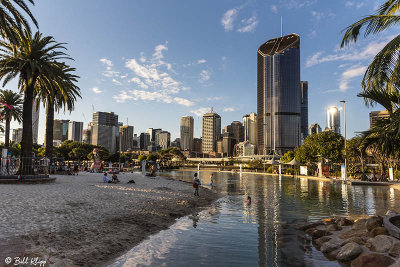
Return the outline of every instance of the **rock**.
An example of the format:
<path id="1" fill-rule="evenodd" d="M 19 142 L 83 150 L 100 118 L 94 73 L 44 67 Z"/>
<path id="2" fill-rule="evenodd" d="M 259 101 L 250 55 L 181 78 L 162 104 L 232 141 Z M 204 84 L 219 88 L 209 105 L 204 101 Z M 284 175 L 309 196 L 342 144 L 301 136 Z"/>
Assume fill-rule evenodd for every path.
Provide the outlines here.
<path id="1" fill-rule="evenodd" d="M 356 220 L 352 226 L 352 229 L 357 230 L 364 229 L 365 227 L 365 226 L 367 219 L 359 219 L 357 220 Z"/>
<path id="2" fill-rule="evenodd" d="M 344 262 L 353 260 L 354 259 L 359 256 L 362 252 L 362 249 L 359 244 L 353 242 L 349 242 L 351 243 L 348 243 L 342 247 L 341 248 L 336 257 L 337 260 L 340 261 Z"/>
<path id="3" fill-rule="evenodd" d="M 325 253 L 329 253 L 341 247 L 341 245 L 339 243 L 331 241 L 329 241 L 324 243 L 323 243 L 320 250 L 321 250 L 321 252 Z"/>
<path id="4" fill-rule="evenodd" d="M 353 261 L 352 260 L 351 266 L 354 267 L 387 267 L 393 264 L 394 260 L 387 256 L 379 254 L 373 253 L 366 253 L 368 254 L 363 254 L 361 255 Z"/>
<path id="5" fill-rule="evenodd" d="M 336 258 L 341 248 L 339 247 L 340 248 L 336 249 L 331 252 L 327 254 L 324 255 L 330 260 L 336 260 Z"/>
<path id="6" fill-rule="evenodd" d="M 314 228 L 310 228 L 306 230 L 305 229 L 305 233 L 311 235 L 313 231 L 317 230 Z"/>
<path id="7" fill-rule="evenodd" d="M 324 225 L 323 224 L 322 222 L 315 222 L 317 223 L 313 223 L 306 225 L 303 226 L 298 228 L 300 230 L 305 231 L 311 228 L 315 228 L 320 225 Z"/>
<path id="8" fill-rule="evenodd" d="M 326 230 L 329 231 L 337 231 L 342 230 L 342 227 L 341 227 L 336 224 L 330 224 L 326 226 Z"/>
<path id="9" fill-rule="evenodd" d="M 311 234 L 313 240 L 317 239 L 323 236 L 330 235 L 331 235 L 331 233 L 325 230 L 321 230 L 315 229 L 317 230 L 314 230 Z"/>
<path id="10" fill-rule="evenodd" d="M 317 230 L 326 230 L 326 226 L 324 225 L 320 225 L 315 228 Z"/>
<path id="11" fill-rule="evenodd" d="M 311 241 L 311 238 L 307 235 L 298 235 L 298 240 L 301 242 L 305 243 Z"/>
<path id="12" fill-rule="evenodd" d="M 395 245 L 394 243 L 390 249 L 389 248 L 388 254 L 393 257 L 398 258 L 400 255 L 400 243 L 395 243 Z"/>
<path id="13" fill-rule="evenodd" d="M 340 219 L 337 224 L 339 226 L 346 226 L 353 225 L 354 222 L 353 221 L 346 218 L 340 218 Z"/>
<path id="14" fill-rule="evenodd" d="M 321 237 L 315 240 L 314 242 L 317 249 L 321 249 L 320 248 L 322 245 L 323 244 L 326 242 L 330 241 L 331 239 L 332 238 L 328 236 L 325 236 Z"/>
<path id="15" fill-rule="evenodd" d="M 355 236 L 353 237 L 352 237 L 346 240 L 346 244 L 347 243 L 353 242 L 356 243 L 360 245 L 364 245 L 365 243 L 365 242 L 362 238 Z"/>
<path id="16" fill-rule="evenodd" d="M 389 234 L 386 228 L 382 227 L 377 227 L 373 229 L 372 229 L 370 233 L 369 234 L 370 237 L 374 237 L 380 235 L 389 235 Z"/>
<path id="17" fill-rule="evenodd" d="M 377 227 L 381 227 L 383 223 L 383 221 L 382 217 L 378 216 L 375 216 L 368 218 L 365 225 L 368 231 L 370 231 L 375 228 Z"/>
<path id="18" fill-rule="evenodd" d="M 340 234 L 339 237 L 339 238 L 344 239 L 348 239 L 352 237 L 358 237 L 362 238 L 363 237 L 367 237 L 368 235 L 368 231 L 365 229 L 361 229 L 357 230 L 353 229 L 351 229 L 345 232 Z"/>
<path id="19" fill-rule="evenodd" d="M 397 212 L 396 212 L 392 210 L 388 210 L 385 215 L 386 216 L 392 216 L 397 215 Z"/>
<path id="20" fill-rule="evenodd" d="M 378 236 L 368 239 L 367 244 L 366 242 L 366 247 L 370 249 L 371 251 L 383 253 L 387 252 L 393 245 L 395 243 L 399 243 L 399 241 L 390 236 L 384 235 L 378 235 Z"/>

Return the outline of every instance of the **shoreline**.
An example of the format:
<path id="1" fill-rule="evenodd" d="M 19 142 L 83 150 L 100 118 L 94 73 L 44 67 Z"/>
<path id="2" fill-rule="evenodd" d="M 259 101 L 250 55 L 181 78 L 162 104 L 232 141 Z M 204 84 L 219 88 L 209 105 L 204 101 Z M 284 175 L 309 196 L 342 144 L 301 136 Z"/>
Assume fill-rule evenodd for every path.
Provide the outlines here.
<path id="1" fill-rule="evenodd" d="M 105 266 L 132 248 L 151 235 L 168 228 L 179 218 L 186 216 L 210 206 L 220 196 L 208 188 L 201 187 L 200 197 L 194 197 L 191 184 L 170 178 L 159 176 L 154 178 L 144 177 L 140 174 L 128 173 L 117 175 L 121 183 L 117 184 L 101 184 L 102 174 L 96 174 L 82 173 L 78 176 L 70 176 L 60 175 L 54 184 L 42 185 L 3 185 L 0 189 L 0 199 L 5 208 L 5 216 L 0 220 L 5 230 L 0 235 L 0 248 L 8 248 L 8 250 L 0 254 L 3 257 L 13 256 L 38 257 L 50 264 L 57 264 L 61 266 Z M 136 182 L 133 184 L 126 183 L 132 179 Z M 24 214 L 22 221 L 18 214 Z M 0 259 L 3 264 L 5 259 Z"/>

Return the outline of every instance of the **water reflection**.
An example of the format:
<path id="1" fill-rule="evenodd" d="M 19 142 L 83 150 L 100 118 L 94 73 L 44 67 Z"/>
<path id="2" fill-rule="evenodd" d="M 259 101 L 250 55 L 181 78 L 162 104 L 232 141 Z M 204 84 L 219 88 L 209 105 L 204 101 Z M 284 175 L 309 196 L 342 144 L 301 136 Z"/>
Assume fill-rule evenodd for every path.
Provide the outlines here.
<path id="1" fill-rule="evenodd" d="M 232 173 L 215 173 L 212 188 L 225 196 L 209 209 L 178 220 L 176 224 L 168 230 L 163 231 L 147 240 L 117 260 L 113 266 L 148 265 L 177 266 L 197 265 L 214 266 L 294 266 L 312 265 L 317 266 L 339 266 L 334 262 L 326 261 L 325 257 L 318 251 L 314 250 L 309 244 L 299 240 L 296 228 L 298 225 L 339 215 L 365 216 L 377 213 L 384 214 L 388 209 L 397 210 L 395 203 L 400 200 L 400 195 L 398 191 L 384 187 L 351 186 L 339 183 L 282 176 L 278 177 Z M 183 180 L 192 181 L 193 172 L 177 171 L 164 174 Z M 211 172 L 203 172 L 199 175 L 203 184 L 211 183 L 210 176 Z M 247 200 L 247 195 L 253 198 L 250 205 Z"/>

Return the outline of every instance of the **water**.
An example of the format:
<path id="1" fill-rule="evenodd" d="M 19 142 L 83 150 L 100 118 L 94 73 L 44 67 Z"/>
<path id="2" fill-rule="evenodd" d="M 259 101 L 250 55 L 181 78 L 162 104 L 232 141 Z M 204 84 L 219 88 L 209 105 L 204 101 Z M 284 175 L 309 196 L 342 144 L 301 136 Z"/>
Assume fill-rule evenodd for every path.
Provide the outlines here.
<path id="1" fill-rule="evenodd" d="M 339 266 L 336 262 L 327 260 L 321 252 L 315 250 L 310 243 L 298 237 L 304 233 L 295 229 L 298 225 L 340 215 L 353 216 L 361 216 L 385 213 L 389 209 L 396 210 L 395 202 L 400 200 L 400 193 L 389 187 L 354 186 L 302 178 L 268 176 L 252 174 L 224 173 L 214 173 L 214 189 L 223 195 L 212 207 L 199 213 L 179 219 L 171 228 L 150 237 L 118 259 L 112 266 L 236 266 Z M 193 171 L 173 171 L 162 175 L 192 182 Z M 203 184 L 210 183 L 210 172 L 202 171 L 199 176 Z M 247 196 L 251 196 L 252 200 L 251 204 L 247 204 Z"/>

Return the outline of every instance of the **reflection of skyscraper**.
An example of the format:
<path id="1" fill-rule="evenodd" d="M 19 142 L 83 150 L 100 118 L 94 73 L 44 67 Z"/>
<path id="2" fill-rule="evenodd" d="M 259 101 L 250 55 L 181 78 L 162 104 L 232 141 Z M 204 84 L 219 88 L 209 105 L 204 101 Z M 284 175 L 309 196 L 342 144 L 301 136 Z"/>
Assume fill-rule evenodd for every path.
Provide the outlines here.
<path id="1" fill-rule="evenodd" d="M 301 81 L 300 85 L 301 95 L 301 141 L 305 140 L 305 139 L 308 135 L 308 82 L 306 81 Z"/>
<path id="2" fill-rule="evenodd" d="M 283 37 L 272 39 L 261 45 L 258 50 L 257 57 L 257 97 L 258 129 L 258 154 L 274 152 L 275 151 L 283 153 L 294 148 L 300 144 L 300 114 L 301 110 L 300 105 L 300 37 L 296 34 L 291 34 Z"/>
<path id="3" fill-rule="evenodd" d="M 331 107 L 327 109 L 327 130 L 330 130 L 339 134 L 340 134 L 340 114 L 339 110 L 335 107 Z"/>
<path id="4" fill-rule="evenodd" d="M 38 135 L 39 125 L 39 121 L 40 105 L 37 106 L 37 110 L 36 107 L 36 100 L 33 104 L 32 117 L 32 135 L 33 143 L 38 143 Z"/>

